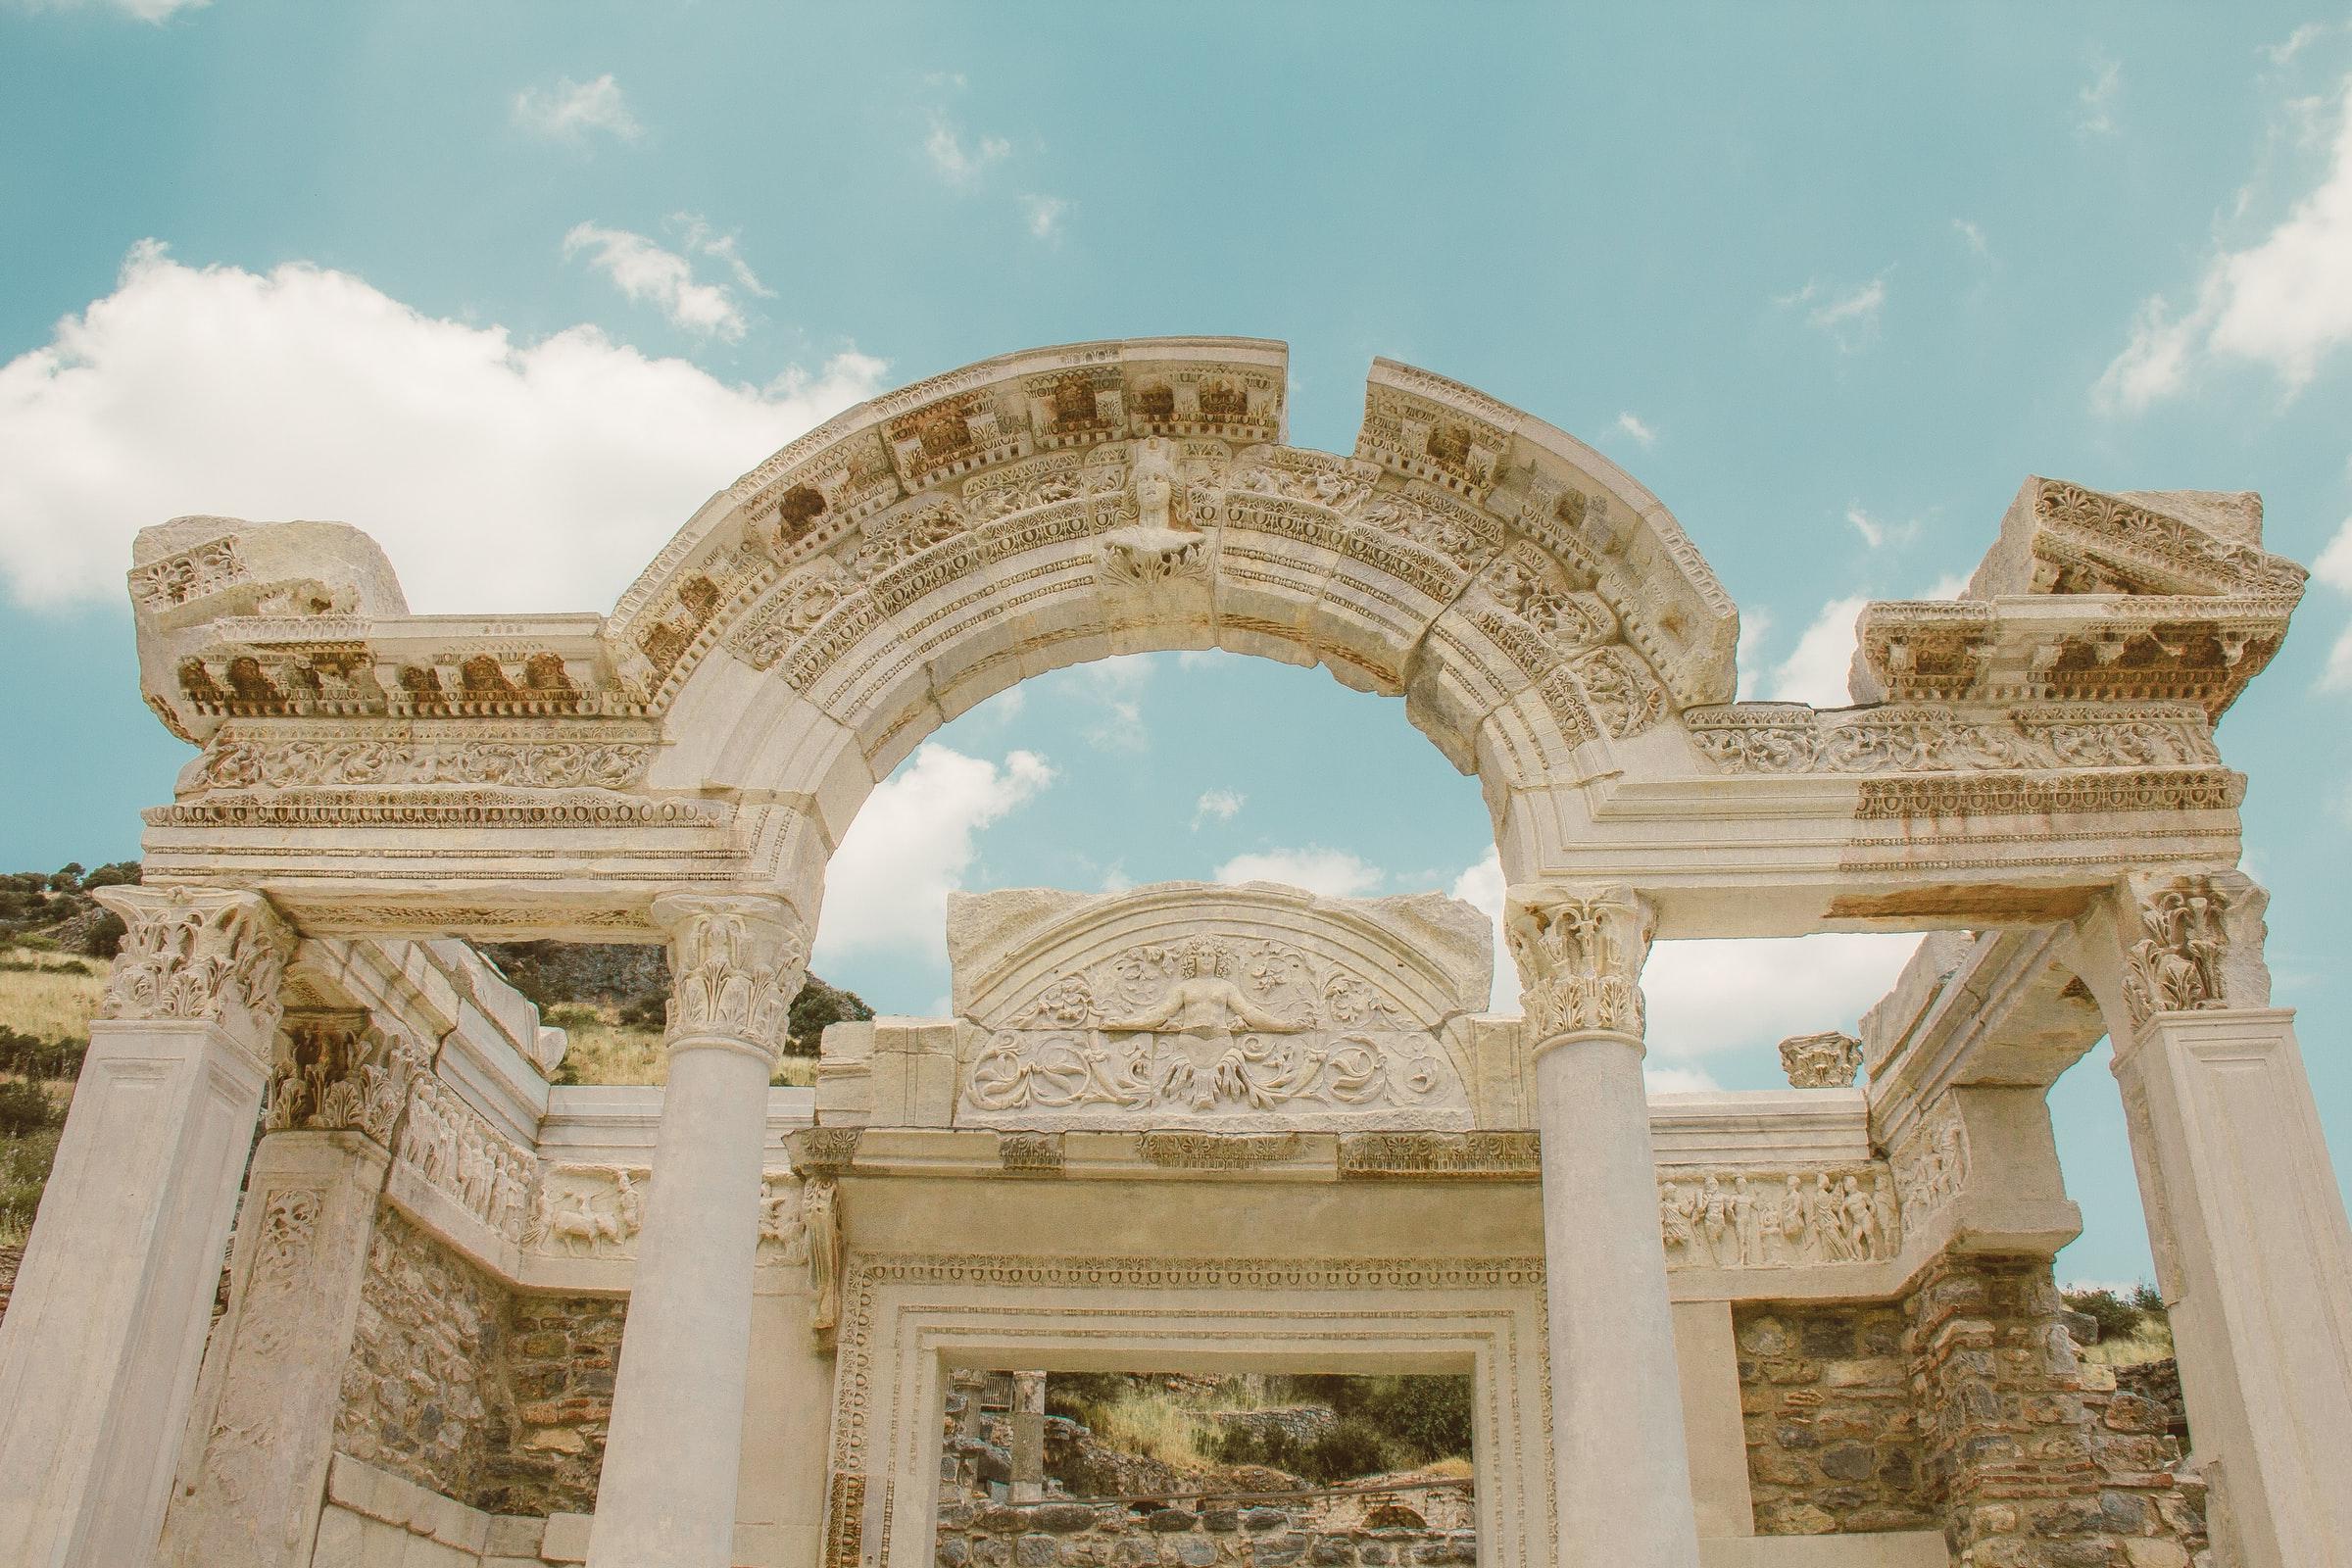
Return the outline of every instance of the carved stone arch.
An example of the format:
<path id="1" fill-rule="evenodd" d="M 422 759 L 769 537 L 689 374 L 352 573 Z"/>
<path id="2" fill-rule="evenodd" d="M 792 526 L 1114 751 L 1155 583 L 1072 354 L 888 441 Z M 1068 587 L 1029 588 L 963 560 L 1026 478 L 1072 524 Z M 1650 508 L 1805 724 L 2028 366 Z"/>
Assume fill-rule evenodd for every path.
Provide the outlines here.
<path id="1" fill-rule="evenodd" d="M 833 843 L 865 793 L 938 725 L 1030 674 L 1119 653 L 1212 647 L 1326 668 L 1348 686 L 1404 698 L 1407 715 L 1460 770 L 1481 775 L 1491 797 L 1621 771 L 1620 747 L 1660 730 L 1680 708 L 1729 699 L 1737 612 L 1663 506 L 1588 446 L 1468 388 L 1391 362 L 1375 363 L 1355 454 L 1340 457 L 1285 444 L 1285 350 L 1255 339 L 1175 339 L 1082 345 L 1005 356 L 913 385 L 840 416 L 751 470 L 696 516 L 620 601 L 602 635 L 667 738 L 648 785 L 816 803 Z"/>

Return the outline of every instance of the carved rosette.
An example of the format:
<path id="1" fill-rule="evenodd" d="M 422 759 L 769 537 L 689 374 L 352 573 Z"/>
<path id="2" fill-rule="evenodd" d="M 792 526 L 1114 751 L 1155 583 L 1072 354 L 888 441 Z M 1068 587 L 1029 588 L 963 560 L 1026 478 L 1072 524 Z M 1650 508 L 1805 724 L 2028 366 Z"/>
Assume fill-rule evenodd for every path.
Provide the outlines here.
<path id="1" fill-rule="evenodd" d="M 1511 889 L 1506 911 L 1506 939 L 1523 983 L 1522 1003 L 1532 1040 L 1540 1044 L 1577 1033 L 1605 1032 L 1641 1039 L 1645 1025 L 1640 979 L 1655 927 L 1655 912 L 1648 901 L 1626 885 L 1582 889 L 1544 885 Z"/>
<path id="2" fill-rule="evenodd" d="M 2144 1027 L 2156 1013 L 2268 1004 L 2268 975 L 2262 958 L 2264 891 L 2240 872 L 2165 876 L 2135 875 L 2127 880 L 2118 915 L 2124 954 L 2122 992 L 2134 1030 Z"/>
<path id="3" fill-rule="evenodd" d="M 280 984 L 295 939 L 259 893 L 126 886 L 96 890 L 94 897 L 122 919 L 126 927 L 101 1004 L 101 1017 L 120 1020 L 212 1020 L 262 1047 L 281 1016 Z"/>
<path id="4" fill-rule="evenodd" d="M 789 906 L 778 900 L 757 896 L 672 894 L 654 901 L 652 918 L 669 933 L 672 987 L 665 1042 L 672 1051 L 693 1045 L 723 1044 L 747 1048 L 772 1059 L 786 1037 L 790 1006 L 805 977 L 808 945 L 805 927 Z"/>
<path id="5" fill-rule="evenodd" d="M 414 1079 L 428 1068 L 425 1047 L 398 1028 L 378 1025 L 368 1012 L 356 1009 L 298 1009 L 288 1011 L 277 1039 L 277 1053 L 262 1117 L 265 1130 L 359 1131 L 389 1151 Z"/>

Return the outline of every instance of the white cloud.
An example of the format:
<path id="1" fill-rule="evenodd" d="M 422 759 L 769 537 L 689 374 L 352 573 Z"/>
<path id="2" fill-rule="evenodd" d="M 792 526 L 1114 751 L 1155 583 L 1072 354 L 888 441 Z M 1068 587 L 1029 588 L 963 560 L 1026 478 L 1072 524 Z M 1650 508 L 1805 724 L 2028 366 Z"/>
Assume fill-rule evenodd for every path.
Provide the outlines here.
<path id="1" fill-rule="evenodd" d="M 731 291 L 722 285 L 697 281 L 691 261 L 635 232 L 580 222 L 565 234 L 563 251 L 567 259 L 588 251 L 590 266 L 603 272 L 631 302 L 652 303 L 675 325 L 698 334 L 737 342 L 746 334 L 747 322 Z"/>
<path id="2" fill-rule="evenodd" d="M 1914 518 L 1896 522 L 1872 517 L 1858 502 L 1846 509 L 1845 518 L 1858 532 L 1869 549 L 1876 551 L 1890 543 L 1898 546 L 1907 544 L 1916 538 L 1922 527 L 1919 519 Z"/>
<path id="3" fill-rule="evenodd" d="M 1951 221 L 1954 231 L 1958 233 L 1972 254 L 1980 259 L 1989 259 L 1988 243 L 1981 226 L 1973 220 L 1955 218 Z"/>
<path id="4" fill-rule="evenodd" d="M 1652 1056 L 1669 1065 L 1737 1050 L 1767 1048 L 1791 1035 L 1835 1028 L 1852 1031 L 1863 1013 L 1885 995 L 1921 940 L 1915 934 L 1835 933 L 1788 939 L 1667 941 L 1654 944 L 1643 972 L 1642 986 L 1647 1005 L 1646 1040 Z"/>
<path id="5" fill-rule="evenodd" d="M 774 298 L 775 291 L 766 287 L 740 253 L 738 234 L 731 232 L 720 234 L 699 214 L 682 212 L 672 215 L 668 224 L 680 232 L 687 248 L 717 259 L 727 267 L 740 288 L 756 297 Z"/>
<path id="6" fill-rule="evenodd" d="M 1033 237 L 1043 240 L 1058 239 L 1063 220 L 1075 206 L 1070 200 L 1058 196 L 1031 194 L 1020 198 L 1026 213 L 1029 230 Z"/>
<path id="7" fill-rule="evenodd" d="M 0 367 L 0 573 L 22 603 L 120 602 L 132 533 L 176 514 L 210 512 L 263 520 L 295 517 L 345 519 L 373 533 L 399 568 L 412 606 L 421 612 L 581 610 L 607 606 L 712 490 L 807 428 L 878 389 L 883 363 L 853 352 L 760 389 L 724 383 L 681 359 L 652 359 L 584 325 L 524 346 L 503 329 L 430 318 L 349 274 L 292 263 L 266 273 L 180 265 L 150 242 L 131 252 L 114 292 L 59 323 L 49 343 Z"/>
<path id="8" fill-rule="evenodd" d="M 1263 880 L 1285 884 L 1329 897 L 1363 897 L 1378 891 L 1386 873 L 1349 853 L 1313 846 L 1251 853 L 1236 857 L 1217 868 L 1213 880 L 1224 885 Z"/>
<path id="9" fill-rule="evenodd" d="M 2347 518 L 2315 563 L 2314 573 L 2323 583 L 2344 595 L 2352 595 L 2352 518 Z M 2352 627 L 2347 627 L 2332 646 L 2320 684 L 2324 690 L 2352 690 Z"/>
<path id="10" fill-rule="evenodd" d="M 1763 657 L 1776 620 L 1767 609 L 1741 610 L 1740 616 L 1740 636 L 1737 649 L 1738 700 L 1754 701 L 1755 694 L 1771 671 Z"/>
<path id="11" fill-rule="evenodd" d="M 949 892 L 961 888 L 978 856 L 975 835 L 1036 797 L 1055 776 L 1046 758 L 1027 751 L 1013 751 L 1000 763 L 962 754 L 936 743 L 927 743 L 867 798 L 827 867 L 825 899 L 811 959 L 819 969 L 858 951 L 903 950 L 944 958 L 946 903 Z"/>
<path id="12" fill-rule="evenodd" d="M 2111 135 L 2116 132 L 2114 110 L 2122 85 L 2120 62 L 2100 61 L 2095 65 L 2091 79 L 2079 91 L 2078 98 L 2081 113 L 2078 122 L 2078 129 L 2090 134 Z"/>
<path id="13" fill-rule="evenodd" d="M 2296 27 L 2285 40 L 2276 45 L 2262 46 L 2259 50 L 2274 68 L 2285 67 L 2307 46 L 2334 28 L 2332 24 L 2322 23 L 2307 23 Z"/>
<path id="14" fill-rule="evenodd" d="M 967 146 L 962 129 L 944 115 L 934 113 L 923 148 L 935 171 L 952 183 L 969 186 L 990 167 L 1009 157 L 1013 148 L 1007 139 L 985 135 Z"/>
<path id="15" fill-rule="evenodd" d="M 1141 755 L 1151 749 L 1151 733 L 1144 716 L 1142 696 L 1152 674 L 1152 656 L 1139 654 L 1110 657 L 1053 673 L 1047 691 L 1055 706 L 1074 708 L 1091 714 L 1080 732 L 1093 749 L 1113 754 Z"/>
<path id="16" fill-rule="evenodd" d="M 1490 847 L 1482 858 L 1461 872 L 1449 890 L 1449 897 L 1470 904 L 1488 915 L 1494 929 L 1494 969 L 1491 987 L 1490 1009 L 1498 1013 L 1514 1014 L 1520 1012 L 1520 982 L 1504 942 L 1502 923 L 1506 887 L 1497 850 Z"/>
<path id="17" fill-rule="evenodd" d="M 2134 318 L 2127 346 L 2106 368 L 2092 392 L 2096 408 L 2130 413 L 2183 389 L 2196 363 L 2204 355 L 2231 357 L 2268 366 L 2293 394 L 2309 382 L 2328 354 L 2352 342 L 2352 78 L 2347 78 L 2337 97 L 2338 122 L 2321 181 L 2264 237 L 2247 248 L 2217 254 L 2199 282 L 2193 307 L 2177 314 L 2162 296 L 2143 301 Z"/>
<path id="18" fill-rule="evenodd" d="M 1874 339 L 1888 293 L 1886 275 L 1883 272 L 1866 283 L 1841 293 L 1827 289 L 1817 280 L 1812 280 L 1793 293 L 1775 297 L 1774 303 L 1784 309 L 1806 306 L 1806 323 L 1830 336 L 1842 351 L 1851 352 Z"/>
<path id="19" fill-rule="evenodd" d="M 1855 626 L 1867 598 L 1859 596 L 1830 601 L 1800 636 L 1792 652 L 1769 672 L 1767 700 L 1806 702 L 1821 708 L 1842 708 L 1851 702 L 1847 677 L 1856 645 Z"/>
<path id="20" fill-rule="evenodd" d="M 1659 1065 L 1645 1059 L 1643 1066 L 1644 1087 L 1647 1096 L 1714 1092 L 1721 1087 L 1707 1071 L 1695 1067 Z"/>
<path id="21" fill-rule="evenodd" d="M 1244 807 L 1247 797 L 1243 792 L 1228 788 L 1207 790 L 1199 797 L 1191 825 L 1196 831 L 1207 821 L 1227 822 L 1231 820 Z"/>
<path id="22" fill-rule="evenodd" d="M 1716 1083 L 1692 1060 L 1736 1050 L 1769 1048 L 1788 1036 L 1831 1028 L 1853 1029 L 1862 1013 L 1884 996 L 1920 941 L 1914 934 L 1826 934 L 1790 940 L 1721 940 L 1663 942 L 1654 946 L 1643 971 L 1642 986 L 1647 1005 L 1648 1085 L 1653 1094 L 1713 1089 Z M 1506 886 L 1497 852 L 1492 849 L 1458 877 L 1449 894 L 1484 911 L 1494 923 L 1496 959 L 1490 1005 L 1498 1013 L 1518 1013 L 1520 984 L 1500 932 Z"/>
<path id="23" fill-rule="evenodd" d="M 584 83 L 563 77 L 554 88 L 526 88 L 515 95 L 512 108 L 512 122 L 518 127 L 546 139 L 581 143 L 592 132 L 602 131 L 625 142 L 640 139 L 644 128 L 635 117 L 613 75 L 610 72 Z"/>
<path id="24" fill-rule="evenodd" d="M 209 4 L 211 0 L 14 0 L 18 8 L 32 13 L 48 11 L 112 10 L 142 22 L 161 24 L 181 10 L 197 9 Z"/>
<path id="25" fill-rule="evenodd" d="M 1632 412 L 1621 412 L 1616 421 L 1616 428 L 1645 448 L 1654 445 L 1657 438 L 1656 431 Z"/>

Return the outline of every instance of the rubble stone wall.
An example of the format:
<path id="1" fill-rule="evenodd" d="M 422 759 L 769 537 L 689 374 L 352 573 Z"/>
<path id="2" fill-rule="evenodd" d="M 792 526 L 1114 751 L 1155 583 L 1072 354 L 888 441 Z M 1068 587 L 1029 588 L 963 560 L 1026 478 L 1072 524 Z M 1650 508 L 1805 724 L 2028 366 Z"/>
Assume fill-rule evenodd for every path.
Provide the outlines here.
<path id="1" fill-rule="evenodd" d="M 1925 1465 L 1955 1558 L 1984 1568 L 2039 1568 L 2042 1564 L 2185 1568 L 2206 1549 L 2201 1491 L 2181 1484 L 2172 1467 L 2179 1461 L 2160 1404 L 2117 1389 L 2112 1370 L 2081 1363 L 2046 1259 L 1945 1256 L 1935 1264 L 1904 1307 L 1910 1322 L 1906 1339 L 1921 1420 Z"/>
<path id="2" fill-rule="evenodd" d="M 470 1507 L 508 1516 L 593 1510 L 625 1312 L 625 1300 L 514 1294 L 387 1205 L 379 1211 L 336 1424 L 335 1449 Z"/>
<path id="3" fill-rule="evenodd" d="M 1217 1568 L 1248 1563 L 1262 1568 L 1433 1568 L 1437 1565 L 1473 1565 L 1477 1559 L 1475 1532 L 1402 1528 L 1334 1531 L 1314 1529 L 1305 1506 L 1130 1507 L 1123 1504 L 1063 1501 L 1017 1506 L 963 1503 L 942 1507 L 938 1528 L 937 1568 Z"/>
<path id="4" fill-rule="evenodd" d="M 1769 1536 L 1936 1529 L 1942 1521 L 1922 1472 L 1920 1435 L 1904 1346 L 1905 1317 L 1898 1305 L 1795 1305 L 1774 1303 L 1736 1307 L 1734 1321 L 1756 1531 Z"/>

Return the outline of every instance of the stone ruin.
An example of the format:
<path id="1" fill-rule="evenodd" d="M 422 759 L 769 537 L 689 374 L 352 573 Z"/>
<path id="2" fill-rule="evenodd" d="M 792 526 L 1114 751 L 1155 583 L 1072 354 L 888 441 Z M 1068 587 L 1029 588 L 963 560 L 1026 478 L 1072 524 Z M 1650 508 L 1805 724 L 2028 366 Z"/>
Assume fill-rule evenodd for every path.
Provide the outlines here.
<path id="1" fill-rule="evenodd" d="M 947 1385 L 971 1367 L 1467 1373 L 1476 1388 L 1475 1557 L 1489 1568 L 2119 1565 L 2316 1568 L 2352 1562 L 2352 1245 L 2287 1011 L 2270 1005 L 2261 889 L 2238 867 L 2242 777 L 2222 763 L 2212 725 L 2278 648 L 2305 572 L 2262 549 L 2258 499 L 2027 480 L 1962 597 L 1865 610 L 1848 709 L 1734 701 L 1737 611 L 1665 507 L 1591 447 L 1463 385 L 1377 361 L 1351 456 L 1285 444 L 1286 353 L 1260 340 L 1170 339 L 1073 345 L 992 360 L 859 406 L 714 495 L 608 614 L 412 615 L 373 543 L 341 525 L 182 518 L 140 536 L 130 572 L 145 700 L 198 753 L 146 822 L 146 885 L 102 893 L 128 926 L 0 1344 L 0 1538 L 24 1563 L 918 1568 L 935 1561 Z M 834 847 L 871 787 L 945 720 L 1033 673 L 1120 652 L 1212 647 L 1310 665 L 1385 695 L 1486 793 L 1503 871 L 1521 1012 L 1489 1013 L 1484 921 L 1438 897 L 1346 903 L 1268 886 L 989 894 L 956 906 L 954 1016 L 836 1027 L 810 1091 L 767 1087 Z M 1642 967 L 1653 940 L 1926 930 L 1919 956 L 1854 1034 L 1791 1041 L 1788 1091 L 1643 1098 Z M 2163 1409 L 2074 1355 L 2049 1266 L 2080 1221 L 2059 1174 L 2045 1093 L 2104 1036 L 2113 1052 L 2195 1447 L 2180 1452 Z M 563 1046 L 469 941 L 667 941 L 672 981 L 664 1088 L 553 1088 Z M 982 1527 L 1018 1567 L 1266 1559 L 1255 1529 Z M 1298 1550 L 1394 1564 L 1375 1528 Z"/>

